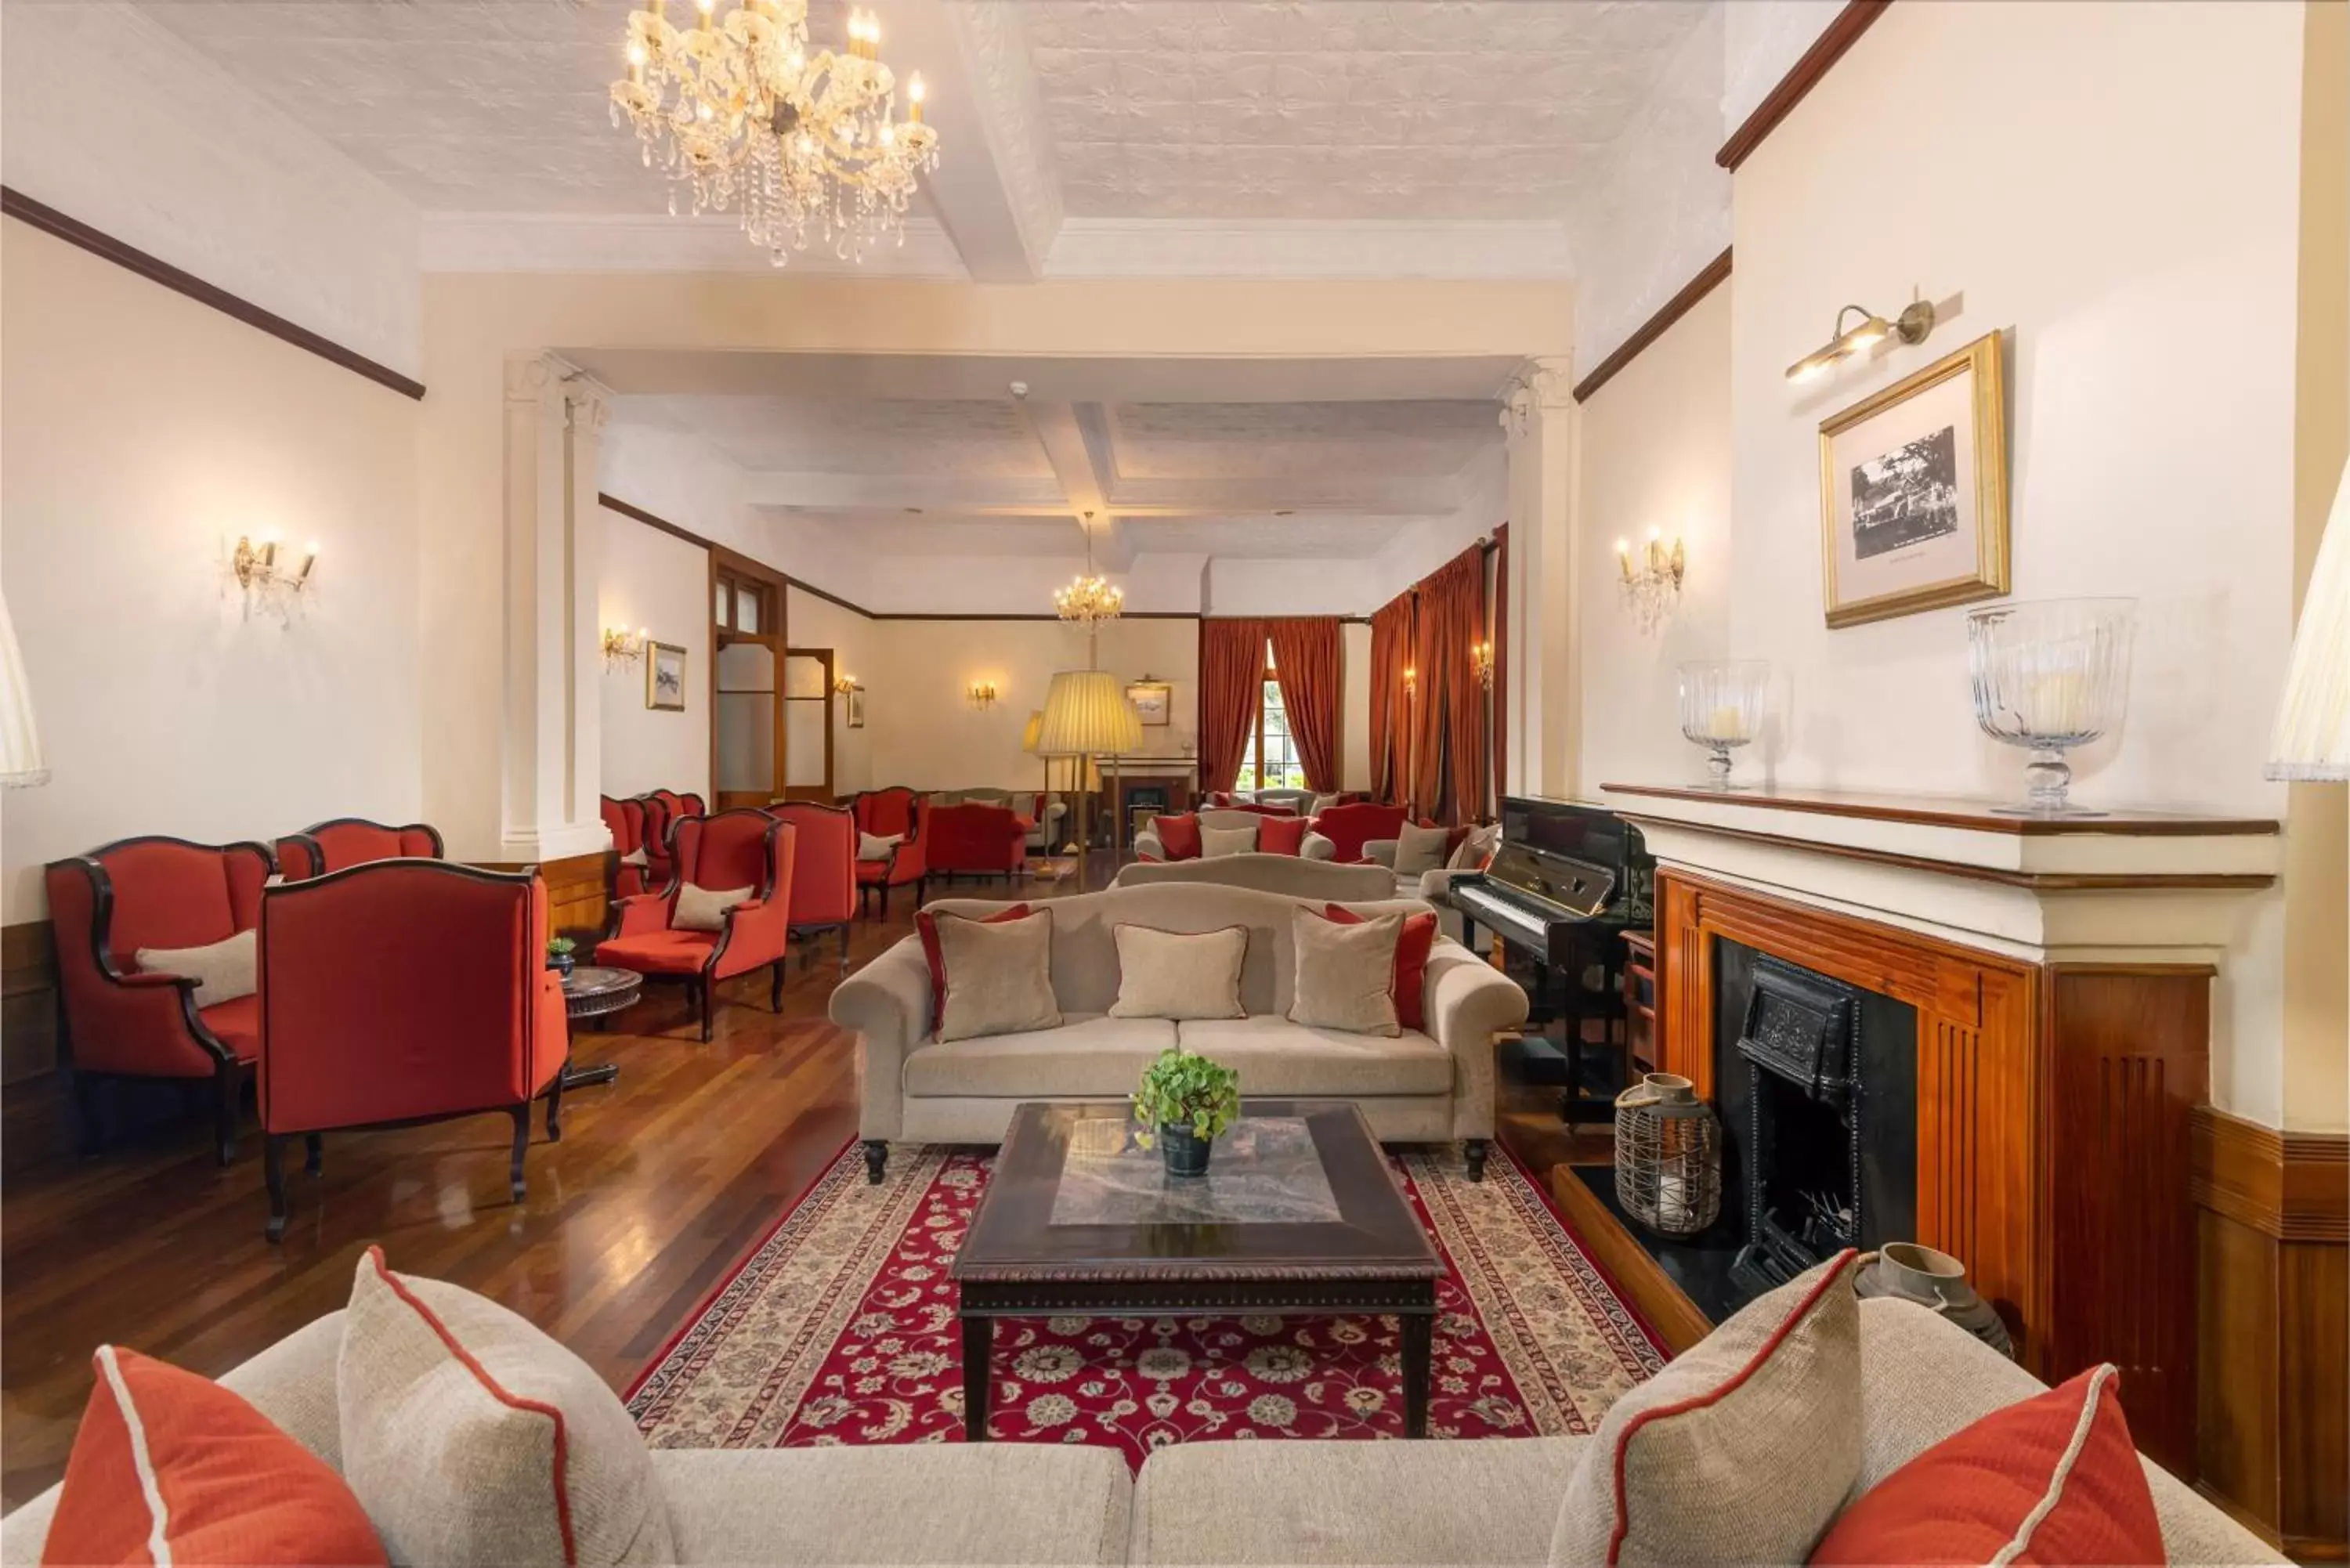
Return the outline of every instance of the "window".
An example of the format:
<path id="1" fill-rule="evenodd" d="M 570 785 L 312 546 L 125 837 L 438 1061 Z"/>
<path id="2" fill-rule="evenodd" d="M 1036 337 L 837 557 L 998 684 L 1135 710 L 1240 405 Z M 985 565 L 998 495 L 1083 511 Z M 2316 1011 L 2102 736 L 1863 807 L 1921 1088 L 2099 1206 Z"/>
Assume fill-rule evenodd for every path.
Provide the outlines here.
<path id="1" fill-rule="evenodd" d="M 1237 787 L 1247 789 L 1273 787 L 1305 788 L 1305 778 L 1289 730 L 1269 641 L 1255 722 L 1240 770 Z"/>

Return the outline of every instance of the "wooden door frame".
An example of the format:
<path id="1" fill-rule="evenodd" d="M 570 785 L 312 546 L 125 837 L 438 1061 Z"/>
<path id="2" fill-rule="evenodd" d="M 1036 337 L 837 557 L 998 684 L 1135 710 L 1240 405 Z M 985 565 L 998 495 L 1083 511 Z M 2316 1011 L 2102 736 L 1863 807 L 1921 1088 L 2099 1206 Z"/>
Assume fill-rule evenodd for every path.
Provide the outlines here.
<path id="1" fill-rule="evenodd" d="M 836 763 L 835 696 L 836 649 L 785 648 L 783 658 L 812 658 L 819 660 L 823 668 L 823 689 L 825 751 L 824 778 L 820 786 L 789 784 L 789 744 L 787 725 L 779 731 L 780 777 L 785 781 L 780 792 L 788 800 L 795 790 L 819 792 L 802 797 L 827 805 L 833 804 Z M 809 698 L 794 699 L 782 695 L 786 683 L 779 665 L 777 684 L 783 715 L 788 715 L 790 701 L 816 701 Z"/>
<path id="2" fill-rule="evenodd" d="M 787 623 L 788 578 L 764 564 L 719 545 L 710 546 L 704 607 L 710 619 L 712 678 L 709 688 L 709 774 L 712 808 L 723 809 L 724 794 L 745 794 L 756 792 L 723 792 L 719 781 L 718 655 L 731 642 L 756 641 L 768 647 L 775 658 L 773 704 L 774 744 L 769 797 L 751 803 L 762 806 L 785 794 L 785 763 L 783 655 L 788 644 Z M 758 634 L 741 634 L 719 625 L 715 600 L 722 577 L 750 581 L 765 588 L 772 611 Z"/>

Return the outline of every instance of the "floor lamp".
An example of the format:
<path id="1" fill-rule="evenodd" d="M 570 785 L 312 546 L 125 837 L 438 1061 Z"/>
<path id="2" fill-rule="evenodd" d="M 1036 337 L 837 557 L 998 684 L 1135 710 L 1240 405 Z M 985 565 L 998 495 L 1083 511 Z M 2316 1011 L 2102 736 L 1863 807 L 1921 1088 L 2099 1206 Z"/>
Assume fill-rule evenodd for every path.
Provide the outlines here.
<path id="1" fill-rule="evenodd" d="M 2345 467 L 2304 595 L 2271 747 L 2266 775 L 2272 779 L 2309 783 L 2350 779 L 2350 467 Z"/>
<path id="2" fill-rule="evenodd" d="M 1040 721 L 1035 749 L 1039 754 L 1074 756 L 1078 774 L 1080 870 L 1090 839 L 1089 803 L 1091 792 L 1083 787 L 1087 759 L 1104 753 L 1115 757 L 1141 744 L 1140 718 L 1126 697 L 1120 678 L 1109 671 L 1090 670 L 1058 671 L 1052 677 Z"/>

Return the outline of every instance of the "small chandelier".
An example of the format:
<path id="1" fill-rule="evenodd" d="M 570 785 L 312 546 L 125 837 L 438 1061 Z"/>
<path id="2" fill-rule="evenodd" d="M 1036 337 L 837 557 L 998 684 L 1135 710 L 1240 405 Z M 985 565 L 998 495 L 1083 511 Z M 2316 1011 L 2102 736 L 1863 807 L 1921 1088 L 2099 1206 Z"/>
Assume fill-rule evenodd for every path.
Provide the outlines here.
<path id="1" fill-rule="evenodd" d="M 647 168 L 659 157 L 671 182 L 671 212 L 678 212 L 678 187 L 690 190 L 691 213 L 738 210 L 743 233 L 780 267 L 816 234 L 842 259 L 861 260 L 865 246 L 886 235 L 902 244 L 902 223 L 920 174 L 938 166 L 938 133 L 922 121 L 923 86 L 918 74 L 907 81 L 908 119 L 895 122 L 896 78 L 878 57 L 879 23 L 868 12 L 850 11 L 846 52 L 810 51 L 806 0 L 739 0 L 722 22 L 716 15 L 722 0 L 693 0 L 699 20 L 682 31 L 665 19 L 663 0 L 646 0 L 646 8 L 630 13 L 625 43 L 629 75 L 611 87 L 613 124 L 626 117 L 637 131 Z"/>
<path id="2" fill-rule="evenodd" d="M 1087 571 L 1054 595 L 1059 618 L 1082 623 L 1090 628 L 1118 618 L 1122 612 L 1124 593 L 1094 571 L 1092 513 L 1084 514 L 1087 545 Z"/>

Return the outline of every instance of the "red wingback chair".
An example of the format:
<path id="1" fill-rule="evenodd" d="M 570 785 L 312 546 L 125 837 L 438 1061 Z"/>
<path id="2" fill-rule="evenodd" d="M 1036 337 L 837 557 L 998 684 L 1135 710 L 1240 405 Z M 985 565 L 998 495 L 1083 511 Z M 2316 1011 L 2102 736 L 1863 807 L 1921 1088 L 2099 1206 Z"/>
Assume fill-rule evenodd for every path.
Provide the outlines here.
<path id="1" fill-rule="evenodd" d="M 45 874 L 65 1016 L 86 1147 L 94 1150 L 103 1139 L 98 1096 L 103 1080 L 124 1077 L 213 1081 L 216 1154 L 224 1166 L 234 1156 L 242 1085 L 260 1053 L 259 1001 L 254 994 L 198 1008 L 196 979 L 139 970 L 138 950 L 202 948 L 257 927 L 264 887 L 276 867 L 270 848 L 256 843 L 208 846 L 161 836 L 129 838 L 47 866 Z"/>
<path id="2" fill-rule="evenodd" d="M 617 902 L 610 929 L 596 950 L 597 961 L 645 974 L 682 980 L 698 994 L 702 1041 L 712 1039 L 713 990 L 717 982 L 761 967 L 772 966 L 771 1007 L 780 1013 L 790 926 L 789 891 L 794 880 L 796 828 L 760 810 L 743 809 L 678 820 L 672 832 L 676 877 L 665 889 Z M 672 925 L 679 889 L 687 883 L 712 891 L 751 887 L 753 898 L 728 909 L 721 930 L 678 929 Z"/>
<path id="3" fill-rule="evenodd" d="M 281 1241 L 288 1214 L 281 1150 L 289 1137 L 305 1137 L 311 1173 L 319 1169 L 320 1135 L 326 1131 L 429 1121 L 504 1110 L 514 1121 L 509 1187 L 514 1200 L 522 1200 L 530 1103 L 547 1096 L 549 1137 L 557 1137 L 561 1073 L 568 1054 L 567 1019 L 560 976 L 544 963 L 549 920 L 546 888 L 534 870 L 508 873 L 412 858 L 365 863 L 272 888 L 263 900 L 259 940 L 262 1059 L 258 1092 L 269 1206 L 266 1239 Z"/>
<path id="4" fill-rule="evenodd" d="M 859 833 L 900 839 L 890 855 L 883 859 L 858 859 L 855 873 L 860 898 L 877 894 L 880 917 L 887 919 L 889 889 L 910 883 L 916 884 L 916 903 L 925 901 L 927 888 L 925 826 L 931 810 L 910 787 L 893 786 L 880 790 L 863 792 L 853 797 L 852 809 Z"/>
<path id="5" fill-rule="evenodd" d="M 1397 838 L 1408 818 L 1405 807 L 1365 802 L 1335 806 L 1315 817 L 1312 830 L 1333 842 L 1333 859 L 1339 864 L 1357 863 L 1365 859 L 1365 845 L 1375 840 Z"/>
<path id="6" fill-rule="evenodd" d="M 608 896 L 614 898 L 630 897 L 645 891 L 645 873 L 649 860 L 646 849 L 646 804 L 639 798 L 621 799 L 606 795 L 599 797 L 599 810 L 605 825 L 612 836 L 614 858 L 609 878 Z"/>
<path id="7" fill-rule="evenodd" d="M 663 788 L 644 795 L 645 826 L 642 841 L 648 859 L 644 883 L 650 888 L 666 888 L 674 878 L 671 862 L 673 828 L 682 820 L 708 815 L 702 795 L 689 792 L 682 794 Z"/>
<path id="8" fill-rule="evenodd" d="M 766 813 L 796 830 L 789 891 L 789 925 L 792 937 L 813 943 L 820 934 L 830 930 L 838 940 L 840 973 L 847 973 L 850 929 L 857 912 L 856 855 L 858 830 L 852 812 L 807 801 L 770 805 Z"/>
<path id="9" fill-rule="evenodd" d="M 276 842 L 278 868 L 286 880 L 303 880 L 355 865 L 391 858 L 445 858 L 442 835 L 429 825 L 420 824 L 394 826 L 354 817 L 324 821 Z"/>
<path id="10" fill-rule="evenodd" d="M 1001 876 L 1008 880 L 1024 869 L 1026 836 L 1030 824 L 1006 806 L 970 802 L 931 808 L 927 814 L 923 856 L 926 874 L 931 877 Z"/>

